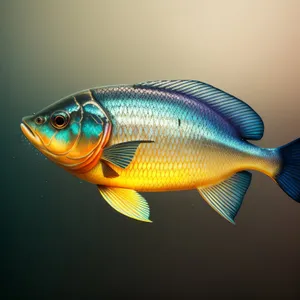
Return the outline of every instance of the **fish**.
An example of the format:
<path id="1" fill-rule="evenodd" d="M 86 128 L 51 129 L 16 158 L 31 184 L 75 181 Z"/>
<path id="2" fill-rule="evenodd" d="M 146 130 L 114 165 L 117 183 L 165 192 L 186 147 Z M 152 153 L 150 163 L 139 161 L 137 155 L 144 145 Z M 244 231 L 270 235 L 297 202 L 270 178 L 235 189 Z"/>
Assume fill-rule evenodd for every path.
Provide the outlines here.
<path id="1" fill-rule="evenodd" d="M 270 177 L 289 197 L 300 203 L 300 138 L 278 148 L 264 148 L 254 145 L 251 141 L 261 140 L 264 133 L 264 124 L 260 116 L 246 103 L 234 96 L 209 84 L 195 80 L 157 80 L 133 84 L 113 85 L 87 89 L 65 97 L 35 114 L 24 117 L 20 126 L 24 135 L 40 152 L 65 170 L 83 180 L 96 185 L 104 200 L 118 212 L 130 218 L 145 222 L 151 222 L 149 204 L 141 192 L 155 192 L 187 190 L 197 189 L 207 204 L 226 220 L 233 224 L 250 184 L 252 176 L 251 171 L 259 171 Z"/>

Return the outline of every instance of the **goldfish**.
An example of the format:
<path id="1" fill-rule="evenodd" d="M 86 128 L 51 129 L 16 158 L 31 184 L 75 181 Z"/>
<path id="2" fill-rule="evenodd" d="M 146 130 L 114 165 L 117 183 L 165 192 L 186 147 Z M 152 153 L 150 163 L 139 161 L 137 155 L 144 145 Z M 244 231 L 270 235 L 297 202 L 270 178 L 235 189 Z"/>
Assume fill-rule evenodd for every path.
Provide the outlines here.
<path id="1" fill-rule="evenodd" d="M 295 201 L 300 202 L 300 138 L 279 148 L 262 148 L 250 142 L 263 138 L 264 125 L 260 116 L 248 105 L 236 97 L 209 84 L 194 80 L 160 80 L 143 82 L 131 85 L 114 85 L 84 90 L 63 98 L 33 115 L 22 118 L 21 130 L 30 142 L 43 154 L 62 168 L 81 179 L 96 185 L 100 193 L 110 206 L 123 215 L 144 222 L 151 222 L 149 205 L 141 192 L 175 191 L 197 189 L 204 200 L 217 212 L 228 221 L 235 224 L 235 218 L 240 208 L 251 181 L 252 171 L 262 172 L 271 178 Z"/>

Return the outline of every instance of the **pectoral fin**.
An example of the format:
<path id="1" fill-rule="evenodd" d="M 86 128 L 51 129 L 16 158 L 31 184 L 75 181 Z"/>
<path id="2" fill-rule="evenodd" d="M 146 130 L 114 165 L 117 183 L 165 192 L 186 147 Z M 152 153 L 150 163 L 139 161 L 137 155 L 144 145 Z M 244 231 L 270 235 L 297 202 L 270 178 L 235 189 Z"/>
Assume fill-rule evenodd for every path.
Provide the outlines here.
<path id="1" fill-rule="evenodd" d="M 121 188 L 109 187 L 97 185 L 100 193 L 110 206 L 122 214 L 134 219 L 145 222 L 153 222 L 149 219 L 150 211 L 149 206 L 147 202 L 140 194 L 133 190 Z"/>
<path id="2" fill-rule="evenodd" d="M 129 141 L 131 142 L 126 142 L 113 145 L 104 149 L 103 152 L 101 159 L 109 162 L 115 165 L 124 169 L 129 165 L 134 157 L 135 154 L 138 147 L 141 143 L 151 143 L 154 141 Z"/>
<path id="3" fill-rule="evenodd" d="M 231 223 L 235 224 L 234 219 L 239 210 L 243 200 L 245 194 L 250 184 L 251 180 L 252 174 L 246 171 L 244 171 L 235 174 L 230 178 L 222 182 L 217 185 L 205 188 L 197 188 L 201 195 L 208 204 L 222 216 Z"/>

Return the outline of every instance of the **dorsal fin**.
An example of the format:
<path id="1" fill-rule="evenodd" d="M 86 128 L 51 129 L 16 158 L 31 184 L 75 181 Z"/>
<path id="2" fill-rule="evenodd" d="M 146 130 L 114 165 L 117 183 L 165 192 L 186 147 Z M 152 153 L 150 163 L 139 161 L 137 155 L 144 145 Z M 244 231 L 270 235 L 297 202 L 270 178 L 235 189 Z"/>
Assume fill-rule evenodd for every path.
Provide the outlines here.
<path id="1" fill-rule="evenodd" d="M 247 104 L 235 97 L 223 91 L 205 83 L 193 80 L 162 80 L 160 81 L 151 81 L 139 83 L 133 86 L 136 88 L 146 88 L 157 89 L 176 92 L 196 99 L 204 103 L 220 114 L 232 123 L 238 131 L 243 139 L 258 140 L 262 138 L 264 131 L 264 125 L 262 120 L 258 114 Z"/>

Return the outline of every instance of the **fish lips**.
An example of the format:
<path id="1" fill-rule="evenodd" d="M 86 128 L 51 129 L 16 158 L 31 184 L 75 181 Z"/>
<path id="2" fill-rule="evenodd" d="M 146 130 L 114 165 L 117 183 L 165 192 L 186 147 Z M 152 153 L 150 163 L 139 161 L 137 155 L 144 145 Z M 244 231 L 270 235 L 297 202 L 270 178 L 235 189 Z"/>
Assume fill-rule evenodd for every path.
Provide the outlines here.
<path id="1" fill-rule="evenodd" d="M 43 148 L 43 145 L 41 139 L 37 136 L 26 122 L 24 118 L 23 117 L 21 125 L 20 126 L 23 133 L 30 142 L 35 146 L 40 147 L 38 148 Z"/>

